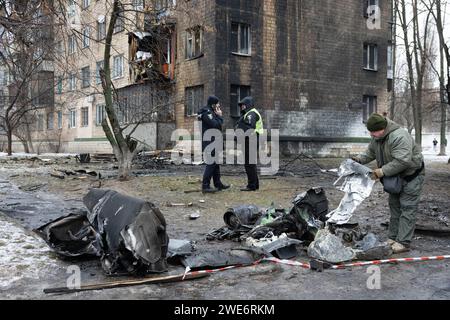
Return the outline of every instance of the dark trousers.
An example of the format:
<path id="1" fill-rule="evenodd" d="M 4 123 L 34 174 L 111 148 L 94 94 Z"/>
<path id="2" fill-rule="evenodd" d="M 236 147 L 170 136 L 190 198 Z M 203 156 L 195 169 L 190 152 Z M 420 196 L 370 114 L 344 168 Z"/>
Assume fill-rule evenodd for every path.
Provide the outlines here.
<path id="1" fill-rule="evenodd" d="M 245 163 L 244 165 L 248 180 L 247 184 L 247 188 L 256 190 L 259 189 L 259 182 L 257 164 L 254 163 L 255 158 L 257 163 L 258 159 L 259 141 L 259 137 L 257 137 L 257 143 L 256 150 L 255 150 L 253 145 L 253 149 L 250 148 L 249 144 L 249 140 L 247 137 L 245 140 L 245 151 L 244 149 L 245 157 Z M 251 152 L 256 152 L 254 156 L 250 157 Z M 252 159 L 254 164 L 250 164 L 250 163 Z"/>
<path id="2" fill-rule="evenodd" d="M 211 178 L 213 178 L 213 182 L 215 187 L 217 188 L 221 186 L 220 168 L 219 164 L 214 163 L 214 164 L 207 164 L 203 175 L 202 187 L 203 189 L 211 187 L 210 186 Z"/>

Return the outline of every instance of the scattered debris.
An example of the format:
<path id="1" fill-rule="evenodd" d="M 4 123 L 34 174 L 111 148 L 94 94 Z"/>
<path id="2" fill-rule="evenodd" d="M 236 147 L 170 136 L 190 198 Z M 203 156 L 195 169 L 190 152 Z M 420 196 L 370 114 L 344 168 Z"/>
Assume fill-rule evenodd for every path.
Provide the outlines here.
<path id="1" fill-rule="evenodd" d="M 309 245 L 307 252 L 309 257 L 310 257 L 331 263 L 339 263 L 352 260 L 357 256 L 354 250 L 350 248 L 344 246 L 342 242 L 338 237 L 334 235 L 327 229 L 323 229 L 319 230 L 314 241 Z"/>
<path id="2" fill-rule="evenodd" d="M 201 216 L 199 211 L 196 212 L 189 215 L 189 217 L 190 220 L 195 220 L 199 218 L 201 217 L 199 216 Z"/>
<path id="3" fill-rule="evenodd" d="M 297 244 L 302 244 L 302 241 L 290 238 L 284 233 L 279 236 L 273 236 L 269 238 L 256 239 L 250 238 L 246 238 L 246 245 L 250 247 L 258 247 L 280 259 L 288 259 L 296 257 L 298 253 L 296 247 Z"/>
<path id="4" fill-rule="evenodd" d="M 110 282 L 95 284 L 87 285 L 83 285 L 78 288 L 58 287 L 60 288 L 47 288 L 42 291 L 47 294 L 56 293 L 62 294 L 65 293 L 72 293 L 84 291 L 95 290 L 99 290 L 139 285 L 148 284 L 167 283 L 204 278 L 210 275 L 206 273 L 198 273 L 192 274 L 188 273 L 188 274 L 175 275 L 171 275 L 162 277 L 155 277 L 140 279 L 126 280 Z"/>
<path id="5" fill-rule="evenodd" d="M 228 251 L 222 250 L 214 250 L 199 252 L 183 258 L 181 261 L 184 266 L 192 270 L 210 268 L 231 266 L 238 265 L 250 265 L 268 255 L 264 252 L 255 248 L 235 248 Z"/>
<path id="6" fill-rule="evenodd" d="M 45 186 L 46 186 L 45 182 L 44 184 L 33 184 L 29 185 L 21 186 L 18 188 L 24 191 L 35 191 L 40 189 Z"/>
<path id="7" fill-rule="evenodd" d="M 392 255 L 392 250 L 387 242 L 380 242 L 376 235 L 372 233 L 368 233 L 362 240 L 356 242 L 356 244 L 354 247 L 356 254 L 356 258 L 359 260 L 369 260 L 382 259 L 391 255 Z"/>
<path id="8" fill-rule="evenodd" d="M 179 256 L 186 256 L 192 254 L 195 250 L 195 246 L 193 242 L 188 240 L 169 239 L 167 258 L 173 258 Z"/>
<path id="9" fill-rule="evenodd" d="M 192 207 L 193 205 L 193 203 L 191 202 L 189 203 L 166 203 L 166 206 L 169 207 Z"/>
<path id="10" fill-rule="evenodd" d="M 65 179 L 65 175 L 63 173 L 55 171 L 54 171 L 50 173 L 50 176 L 61 179 Z"/>

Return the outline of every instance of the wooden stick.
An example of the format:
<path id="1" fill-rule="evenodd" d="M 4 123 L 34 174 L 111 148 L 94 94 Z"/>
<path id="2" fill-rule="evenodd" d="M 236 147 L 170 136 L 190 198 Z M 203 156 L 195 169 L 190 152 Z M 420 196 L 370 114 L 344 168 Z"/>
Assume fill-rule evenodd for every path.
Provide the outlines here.
<path id="1" fill-rule="evenodd" d="M 147 278 L 136 280 L 125 280 L 112 282 L 93 284 L 80 286 L 80 288 L 75 288 L 71 289 L 66 287 L 47 288 L 42 291 L 47 294 L 52 293 L 72 293 L 84 291 L 95 290 L 100 290 L 114 288 L 129 286 L 133 286 L 146 284 L 168 283 L 203 278 L 209 276 L 209 274 L 182 274 L 180 275 L 176 275 L 161 277 L 157 277 Z"/>

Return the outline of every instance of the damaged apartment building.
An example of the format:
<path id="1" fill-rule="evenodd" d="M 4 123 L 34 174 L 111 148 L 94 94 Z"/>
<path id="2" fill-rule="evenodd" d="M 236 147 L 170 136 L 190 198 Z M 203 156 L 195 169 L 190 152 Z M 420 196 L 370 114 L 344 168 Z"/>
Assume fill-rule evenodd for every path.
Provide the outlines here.
<path id="1" fill-rule="evenodd" d="M 306 152 L 315 154 L 344 156 L 357 151 L 365 145 L 368 136 L 364 124 L 371 112 L 386 112 L 389 89 L 392 85 L 392 0 L 352 0 L 341 2 L 326 0 L 190 0 L 136 0 L 125 4 L 123 16 L 119 18 L 114 28 L 111 57 L 111 74 L 116 91 L 115 100 L 120 121 L 125 126 L 130 123 L 142 123 L 132 135 L 149 149 L 161 149 L 173 146 L 170 135 L 175 128 L 187 129 L 194 138 L 198 124 L 196 115 L 199 108 L 205 104 L 208 96 L 212 94 L 219 96 L 224 113 L 225 128 L 233 128 L 239 117 L 238 100 L 252 94 L 263 117 L 265 129 L 280 129 L 281 151 L 288 153 Z M 104 153 L 112 151 L 100 125 L 105 115 L 100 73 L 103 63 L 104 41 L 109 20 L 110 2 L 87 0 L 68 0 L 66 10 L 67 22 L 65 27 L 75 31 L 55 35 L 56 50 L 67 57 L 62 64 L 55 63 L 55 111 L 44 115 L 44 126 L 39 127 L 46 137 L 53 131 L 61 146 L 59 151 Z"/>

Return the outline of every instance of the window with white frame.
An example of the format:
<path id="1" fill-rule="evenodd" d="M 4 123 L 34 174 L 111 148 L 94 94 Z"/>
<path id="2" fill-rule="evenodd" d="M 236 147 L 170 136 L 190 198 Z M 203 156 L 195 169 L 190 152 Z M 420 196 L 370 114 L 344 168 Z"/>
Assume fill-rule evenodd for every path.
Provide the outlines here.
<path id="1" fill-rule="evenodd" d="M 245 97 L 250 96 L 251 92 L 251 87 L 249 86 L 237 85 L 231 85 L 230 90 L 230 113 L 231 117 L 240 117 L 240 109 L 238 103 Z"/>
<path id="2" fill-rule="evenodd" d="M 378 58 L 378 48 L 376 44 L 364 44 L 364 51 L 363 56 L 364 54 L 363 65 L 364 69 L 375 71 L 377 70 Z"/>
<path id="3" fill-rule="evenodd" d="M 186 30 L 186 43 L 185 58 L 188 59 L 192 59 L 201 56 L 202 54 L 203 44 L 202 46 L 203 39 L 202 41 L 203 34 L 202 30 L 200 26 L 190 29 Z"/>
<path id="4" fill-rule="evenodd" d="M 72 74 L 69 74 L 68 80 L 69 84 L 69 91 L 74 91 L 76 88 L 76 75 L 74 73 L 70 73 Z"/>
<path id="5" fill-rule="evenodd" d="M 98 104 L 100 105 L 96 105 L 96 117 L 95 123 L 98 127 L 99 126 L 102 124 L 103 119 L 105 119 L 106 113 L 105 109 L 105 105 L 103 104 Z"/>
<path id="6" fill-rule="evenodd" d="M 231 51 L 234 53 L 249 55 L 251 54 L 251 32 L 250 25 L 242 23 L 232 23 L 231 28 Z"/>
<path id="7" fill-rule="evenodd" d="M 83 48 L 86 48 L 90 46 L 90 27 L 84 27 L 82 31 L 82 42 Z"/>
<path id="8" fill-rule="evenodd" d="M 363 122 L 366 123 L 371 114 L 377 112 L 377 96 L 365 95 L 363 97 Z"/>
<path id="9" fill-rule="evenodd" d="M 101 61 L 97 61 L 96 64 L 96 84 L 101 84 L 101 79 L 100 70 L 104 68 L 104 62 L 102 59 Z"/>
<path id="10" fill-rule="evenodd" d="M 203 103 L 204 93 L 204 87 L 205 86 L 201 85 L 199 86 L 189 87 L 185 88 L 185 115 L 188 116 L 192 116 L 197 114 L 198 110 L 202 107 Z"/>
<path id="11" fill-rule="evenodd" d="M 119 78 L 123 76 L 123 56 L 121 55 L 117 56 L 114 56 L 113 59 L 113 64 L 112 77 L 115 78 Z"/>
<path id="12" fill-rule="evenodd" d="M 76 110 L 69 110 L 69 122 L 68 124 L 69 128 L 75 128 L 76 126 Z"/>
<path id="13" fill-rule="evenodd" d="M 62 120 L 63 122 L 63 116 L 62 111 L 58 111 L 57 114 L 57 125 L 58 129 L 62 129 L 63 125 Z"/>
<path id="14" fill-rule="evenodd" d="M 76 40 L 75 35 L 69 35 L 68 40 L 68 53 L 71 54 L 75 53 L 76 44 Z"/>
<path id="15" fill-rule="evenodd" d="M 82 68 L 81 70 L 82 88 L 85 88 L 90 86 L 90 70 L 89 66 Z"/>
<path id="16" fill-rule="evenodd" d="M 83 127 L 87 127 L 89 124 L 89 109 L 86 107 L 82 107 L 81 110 L 81 126 Z"/>
<path id="17" fill-rule="evenodd" d="M 47 130 L 53 130 L 54 128 L 54 113 L 51 112 L 47 114 Z"/>

